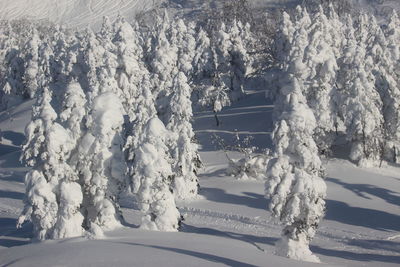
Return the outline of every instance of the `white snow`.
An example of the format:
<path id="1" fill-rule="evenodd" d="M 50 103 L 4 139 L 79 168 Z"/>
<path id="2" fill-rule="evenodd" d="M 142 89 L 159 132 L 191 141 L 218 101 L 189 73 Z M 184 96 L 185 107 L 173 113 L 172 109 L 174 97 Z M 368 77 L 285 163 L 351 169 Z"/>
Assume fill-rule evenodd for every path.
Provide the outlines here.
<path id="1" fill-rule="evenodd" d="M 2 0 L 0 3 L 0 19 L 28 19 L 48 21 L 60 24 L 64 24 L 71 27 L 84 28 L 88 26 L 98 29 L 101 25 L 103 16 L 109 16 L 113 21 L 118 14 L 126 17 L 130 21 L 134 20 L 135 15 L 147 11 L 160 4 L 163 0 L 146 1 L 148 0 Z"/>
<path id="2" fill-rule="evenodd" d="M 0 124 L 3 134 L 3 141 L 0 147 L 0 244 L 0 265 L 21 266 L 83 266 L 200 266 L 314 266 L 314 264 L 295 261 L 274 255 L 274 244 L 280 235 L 281 228 L 266 210 L 267 201 L 263 196 L 263 181 L 238 181 L 224 173 L 228 163 L 223 151 L 217 150 L 210 145 L 211 133 L 221 134 L 228 140 L 235 135 L 235 127 L 239 133 L 254 133 L 254 143 L 265 147 L 268 143 L 268 122 L 272 109 L 262 97 L 263 93 L 256 93 L 221 112 L 221 125 L 217 130 L 212 112 L 195 113 L 195 129 L 202 145 L 201 156 L 205 165 L 199 178 L 202 190 L 198 199 L 191 202 L 178 202 L 179 211 L 185 218 L 181 232 L 154 232 L 136 229 L 140 222 L 139 211 L 123 208 L 127 227 L 107 233 L 105 239 L 93 240 L 79 238 L 30 244 L 31 229 L 29 223 L 19 230 L 15 229 L 16 219 L 21 211 L 24 188 L 22 181 L 25 170 L 18 162 L 18 146 L 22 141 L 23 126 L 29 119 L 31 102 L 27 102 L 10 110 L 13 122 L 6 112 L 0 113 Z M 380 169 L 363 170 L 342 159 L 326 161 L 328 175 L 326 181 L 328 190 L 327 213 L 311 245 L 311 250 L 318 256 L 325 266 L 398 266 L 400 249 L 399 227 L 400 179 L 399 167 L 385 166 Z M 238 157 L 237 153 L 229 152 L 231 156 Z M 155 134 L 163 134 L 156 130 Z"/>
<path id="3" fill-rule="evenodd" d="M 310 245 L 312 253 L 321 260 L 321 264 L 291 260 L 275 254 L 275 244 L 281 236 L 282 227 L 266 208 L 271 200 L 264 197 L 264 181 L 255 179 L 236 179 L 227 175 L 226 171 L 230 163 L 226 155 L 239 162 L 243 155 L 236 151 L 224 151 L 213 142 L 213 135 L 219 135 L 229 146 L 236 137 L 253 136 L 250 145 L 264 149 L 271 148 L 272 115 L 273 105 L 265 100 L 264 92 L 247 90 L 248 95 L 231 106 L 220 105 L 218 116 L 220 121 L 219 127 L 215 126 L 214 112 L 210 111 L 194 112 L 194 128 L 204 166 L 198 173 L 200 188 L 199 194 L 191 201 L 183 200 L 175 201 L 165 181 L 170 172 L 160 173 L 167 168 L 167 159 L 160 157 L 165 151 L 156 143 L 162 143 L 170 134 L 159 119 L 152 119 L 144 131 L 148 140 L 141 140 L 138 145 L 141 151 L 138 155 L 144 175 L 151 176 L 142 187 L 142 198 L 146 203 L 124 202 L 122 209 L 124 220 L 122 226 L 107 232 L 94 222 L 91 226 L 92 236 L 72 238 L 32 243 L 32 223 L 24 223 L 20 229 L 15 228 L 22 210 L 25 190 L 24 177 L 29 170 L 19 162 L 25 127 L 31 119 L 31 109 L 34 101 L 24 102 L 0 113 L 0 266 L 7 266 L 238 266 L 368 266 L 400 266 L 400 169 L 399 165 L 383 164 L 382 168 L 374 167 L 363 169 L 341 158 L 323 160 L 322 164 L 326 168 L 327 210 Z M 0 0 L 0 19 L 29 19 L 48 20 L 80 28 L 88 26 L 99 28 L 104 14 L 114 18 L 119 13 L 130 21 L 135 15 L 159 4 L 162 0 L 147 1 L 143 0 Z M 115 132 L 124 124 L 123 104 L 114 93 L 106 92 L 94 99 L 93 112 L 90 119 L 96 123 L 80 140 L 78 151 L 90 158 L 95 158 L 93 167 L 101 174 L 110 168 L 116 181 L 124 175 L 118 163 L 119 157 L 110 159 L 112 149 L 121 145 L 112 141 Z M 84 197 L 74 181 L 59 183 L 63 193 L 58 196 L 64 210 L 77 210 Z M 30 179 L 44 180 L 33 188 L 38 205 L 46 205 L 45 197 L 56 198 L 51 189 L 38 172 L 31 172 Z M 80 213 L 66 212 L 71 223 L 64 227 L 58 237 L 80 235 L 82 218 Z M 399 0 L 356 0 L 357 5 L 373 11 L 390 7 L 400 8 Z M 168 0 L 169 4 L 185 10 L 207 7 L 207 0 Z M 109 218 L 113 224 L 115 207 L 109 200 L 96 202 L 96 212 L 102 210 L 103 220 Z M 294 4 L 301 0 L 251 0 L 258 5 L 282 7 Z M 69 135 L 60 128 L 50 136 L 55 147 L 62 149 Z M 60 115 L 79 128 L 79 119 L 84 111 L 67 109 Z M 149 199 L 148 192 L 155 186 L 163 186 L 163 194 Z M 95 144 L 105 145 L 100 154 L 93 153 Z M 184 219 L 179 231 L 174 231 L 180 214 Z M 148 206 L 154 203 L 152 213 L 144 206 L 140 212 L 135 205 Z M 161 222 L 153 222 L 154 211 L 159 212 Z M 311 254 L 308 248 L 301 247 L 301 253 Z M 300 129 L 310 127 L 299 120 Z M 161 230 L 166 226 L 170 232 L 152 231 L 147 230 Z M 69 91 L 81 91 L 72 85 Z M 106 129 L 95 125 L 111 126 Z M 259 169 L 266 168 L 260 162 Z M 295 256 L 304 259 L 304 254 Z M 219 3 L 213 0 L 211 6 Z M 298 68 L 305 67 L 299 63 Z"/>

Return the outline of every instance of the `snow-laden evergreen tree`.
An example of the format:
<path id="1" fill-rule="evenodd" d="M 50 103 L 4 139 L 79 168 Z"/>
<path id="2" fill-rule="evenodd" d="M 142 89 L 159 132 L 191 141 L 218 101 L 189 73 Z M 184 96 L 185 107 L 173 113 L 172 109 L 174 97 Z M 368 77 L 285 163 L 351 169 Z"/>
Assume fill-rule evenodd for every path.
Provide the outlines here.
<path id="1" fill-rule="evenodd" d="M 39 48 L 41 40 L 40 39 L 38 33 L 36 29 L 34 29 L 29 40 L 24 49 L 25 51 L 25 71 L 23 79 L 25 84 L 26 90 L 25 94 L 30 98 L 35 97 L 38 86 L 38 82 L 39 62 Z"/>
<path id="2" fill-rule="evenodd" d="M 106 51 L 112 51 L 114 48 L 112 42 L 113 37 L 114 39 L 115 34 L 115 30 L 109 18 L 110 17 L 104 16 L 100 30 L 97 34 L 97 35 L 104 47 Z"/>
<path id="3" fill-rule="evenodd" d="M 171 181 L 173 173 L 171 169 L 171 165 L 169 161 L 169 156 L 168 149 L 165 143 L 168 133 L 163 123 L 158 118 L 154 117 L 148 121 L 145 131 L 144 139 L 137 151 L 135 157 L 134 183 L 138 185 L 137 200 L 140 208 L 143 213 L 142 221 L 140 227 L 144 229 L 164 231 L 177 231 L 180 224 L 180 214 L 175 204 L 174 196 L 171 189 Z"/>
<path id="4" fill-rule="evenodd" d="M 172 87 L 173 79 L 178 72 L 178 47 L 171 43 L 167 36 L 170 35 L 170 27 L 166 27 L 170 23 L 166 13 L 165 12 L 163 18 L 159 20 L 159 24 L 153 33 L 154 37 L 152 47 L 152 58 L 150 64 L 150 73 L 152 71 L 153 91 L 156 101 L 156 107 L 159 118 L 165 123 L 167 123 L 171 114 L 170 113 L 169 104 Z"/>
<path id="5" fill-rule="evenodd" d="M 219 63 L 213 65 L 219 68 L 215 71 L 219 73 L 220 80 L 224 83 L 224 87 L 229 88 L 229 96 L 232 101 L 236 101 L 244 95 L 244 91 L 243 87 L 247 70 L 248 57 L 242 40 L 240 34 L 237 21 L 235 18 L 230 25 L 220 24 L 218 31 L 216 31 L 212 37 L 212 48 L 215 53 L 213 56 L 217 56 L 215 60 Z"/>
<path id="6" fill-rule="evenodd" d="M 139 147 L 145 139 L 145 131 L 148 121 L 152 118 L 157 116 L 157 112 L 155 108 L 155 102 L 154 97 L 151 91 L 151 83 L 146 75 L 144 76 L 140 86 L 140 91 L 136 100 L 136 105 L 132 109 L 132 114 L 136 114 L 130 126 L 127 130 L 126 136 L 127 135 L 125 144 L 124 148 L 126 152 L 127 156 L 129 184 L 133 193 L 137 193 L 140 184 L 136 183 L 134 178 L 135 172 L 135 164 L 136 154 Z"/>
<path id="7" fill-rule="evenodd" d="M 69 156 L 75 145 L 68 131 L 58 123 L 56 121 L 57 117 L 56 113 L 51 105 L 51 93 L 46 87 L 38 99 L 38 103 L 33 110 L 33 119 L 26 129 L 27 142 L 23 148 L 22 158 L 27 164 L 33 168 L 26 176 L 25 180 L 26 190 L 26 195 L 24 212 L 19 219 L 19 226 L 26 220 L 31 220 L 34 226 L 34 233 L 36 238 L 40 240 L 52 238 L 61 238 L 79 236 L 83 235 L 82 221 L 83 223 L 83 216 L 80 212 L 80 207 L 82 200 L 82 193 L 80 185 L 77 183 L 78 177 L 76 173 L 68 163 Z"/>
<path id="8" fill-rule="evenodd" d="M 382 111 L 384 122 L 382 137 L 383 138 L 381 146 L 382 160 L 385 159 L 396 162 L 398 145 L 399 138 L 397 138 L 398 132 L 400 114 L 398 97 L 400 92 L 396 80 L 397 72 L 395 68 L 397 62 L 393 60 L 391 50 L 384 33 L 374 17 L 370 17 L 368 20 L 368 37 L 366 47 L 365 71 L 370 74 L 367 79 L 375 82 L 375 89 L 379 94 L 382 101 Z"/>
<path id="9" fill-rule="evenodd" d="M 82 235 L 84 230 L 83 227 L 83 222 L 84 218 L 80 211 L 83 199 L 82 186 L 81 188 L 80 179 L 76 168 L 75 155 L 75 149 L 78 145 L 84 131 L 83 120 L 86 114 L 86 100 L 85 95 L 79 83 L 75 81 L 67 85 L 63 98 L 60 116 L 60 121 L 68 135 L 70 144 L 71 143 L 69 151 L 64 151 L 67 160 L 65 169 L 71 173 L 59 183 L 59 211 L 58 218 L 54 233 L 53 238 L 63 238 Z"/>
<path id="10" fill-rule="evenodd" d="M 277 32 L 274 40 L 273 47 L 273 54 L 275 66 L 274 70 L 269 73 L 270 77 L 268 84 L 269 89 L 266 96 L 271 99 L 274 100 L 278 93 L 281 84 L 285 77 L 283 70 L 285 67 L 289 58 L 289 55 L 295 31 L 294 25 L 288 13 L 283 12 L 279 23 Z"/>
<path id="11" fill-rule="evenodd" d="M 170 31 L 170 42 L 173 50 L 177 51 L 177 68 L 182 72 L 188 77 L 193 77 L 193 65 L 192 65 L 195 54 L 196 42 L 194 38 L 194 27 L 193 23 L 186 24 L 182 19 L 178 19 L 175 23 L 172 24 Z"/>
<path id="12" fill-rule="evenodd" d="M 191 90 L 184 72 L 179 72 L 174 81 L 174 91 L 171 100 L 171 112 L 172 114 L 169 123 L 167 124 L 167 128 L 171 133 L 170 144 L 169 144 L 173 161 L 174 182 L 173 189 L 175 196 L 180 199 L 189 199 L 194 197 L 197 195 L 199 185 L 197 176 L 196 163 L 199 159 L 199 157 L 196 144 L 191 141 L 194 139 L 194 132 L 191 124 L 192 116 L 192 104 L 190 100 Z"/>
<path id="13" fill-rule="evenodd" d="M 19 45 L 18 35 L 14 31 L 10 23 L 6 22 L 5 28 L 3 32 L 4 36 L 3 48 L 3 52 L 2 52 L 4 56 L 3 61 L 4 69 L 2 75 L 2 82 L 1 80 L 3 94 L 2 99 L 2 107 L 7 108 L 13 105 L 20 103 L 24 97 L 24 85 L 23 81 L 24 69 L 24 61 L 22 57 L 21 48 Z"/>
<path id="14" fill-rule="evenodd" d="M 255 33 L 253 33 L 251 26 L 249 22 L 243 24 L 243 22 L 239 20 L 237 20 L 237 24 L 239 29 L 239 35 L 244 48 L 245 53 L 243 54 L 245 59 L 245 63 L 246 75 L 254 71 L 255 70 L 253 67 L 256 57 L 256 48 L 259 42 Z"/>
<path id="15" fill-rule="evenodd" d="M 386 51 L 382 54 L 383 58 L 379 62 L 380 84 L 379 86 L 386 90 L 383 96 L 384 108 L 383 107 L 384 114 L 386 139 L 385 158 L 388 160 L 395 162 L 399 162 L 400 140 L 400 101 L 400 45 L 400 21 L 396 12 L 394 11 L 386 28 L 385 32 L 387 44 Z"/>
<path id="16" fill-rule="evenodd" d="M 69 84 L 68 85 L 64 95 L 61 109 L 60 118 L 66 129 L 70 131 L 70 134 L 74 140 L 76 145 L 79 141 L 79 140 L 84 132 L 84 119 L 86 115 L 86 97 L 84 92 L 80 84 L 76 81 Z"/>
<path id="17" fill-rule="evenodd" d="M 204 79 L 210 79 L 213 71 L 212 60 L 212 56 L 211 43 L 210 39 L 204 29 L 200 28 L 196 36 L 196 43 L 194 55 L 192 64 L 193 68 L 192 72 L 193 72 L 194 79 L 197 84 L 201 83 Z"/>
<path id="18" fill-rule="evenodd" d="M 229 51 L 230 61 L 230 88 L 232 92 L 230 94 L 233 101 L 240 99 L 244 94 L 244 85 L 246 76 L 248 72 L 249 59 L 244 42 L 241 34 L 241 30 L 243 30 L 242 23 L 234 19 L 230 28 L 228 32 L 230 40 L 232 46 Z"/>
<path id="19" fill-rule="evenodd" d="M 37 83 L 40 88 L 43 88 L 50 85 L 53 82 L 52 77 L 52 68 L 51 63 L 53 55 L 53 51 L 48 41 L 45 41 L 40 44 L 38 54 L 38 65 L 39 67 L 37 77 Z"/>
<path id="20" fill-rule="evenodd" d="M 329 35 L 325 37 L 329 38 L 329 43 L 331 43 L 331 47 L 333 50 L 336 58 L 340 58 L 341 56 L 341 52 L 343 45 L 344 40 L 345 42 L 344 33 L 345 24 L 342 21 L 343 19 L 339 17 L 339 16 L 332 2 L 330 2 L 326 10 L 326 15 L 329 21 L 328 25 L 326 25 Z"/>
<path id="21" fill-rule="evenodd" d="M 398 15 L 396 11 L 393 11 L 386 29 L 385 32 L 386 38 L 388 42 L 388 47 L 392 57 L 395 67 L 398 68 L 400 64 L 399 62 L 400 54 L 400 20 Z"/>
<path id="22" fill-rule="evenodd" d="M 309 70 L 306 65 L 303 61 L 306 48 L 308 44 L 308 29 L 301 27 L 299 29 L 295 30 L 294 35 L 292 38 L 292 43 L 290 49 L 285 57 L 286 58 L 281 65 L 282 73 L 278 74 L 279 80 L 278 78 L 279 84 L 277 88 L 276 96 L 272 96 L 276 103 L 273 113 L 274 120 L 275 119 L 280 116 L 284 105 L 279 103 L 283 98 L 278 98 L 279 92 L 283 87 L 287 86 L 286 83 L 288 82 L 287 77 L 287 72 L 295 72 L 299 69 L 303 70 L 298 74 L 298 79 L 304 82 L 309 74 Z M 309 87 L 302 87 L 304 96 L 308 91 Z"/>
<path id="23" fill-rule="evenodd" d="M 211 52 L 212 60 L 213 72 L 209 86 L 206 84 L 203 89 L 199 98 L 199 102 L 202 106 L 209 107 L 213 110 L 215 117 L 216 121 L 216 125 L 219 126 L 220 122 L 217 114 L 221 111 L 223 107 L 231 105 L 231 101 L 229 95 L 230 90 L 224 82 L 218 66 L 219 62 L 218 61 L 218 56 L 216 51 L 213 48 Z"/>
<path id="24" fill-rule="evenodd" d="M 336 79 L 338 67 L 335 54 L 333 39 L 330 30 L 330 21 L 325 15 L 320 5 L 319 11 L 316 13 L 315 18 L 309 28 L 309 43 L 305 49 L 303 61 L 307 67 L 306 81 L 309 85 L 303 93 L 307 100 L 310 107 L 313 111 L 318 124 L 314 132 L 314 137 L 319 149 L 320 153 L 325 154 L 329 151 L 334 139 L 333 133 L 338 127 L 338 123 L 336 118 L 335 105 L 332 95 L 336 94 Z"/>
<path id="25" fill-rule="evenodd" d="M 86 74 L 89 88 L 87 90 L 87 106 L 85 120 L 85 130 L 79 143 L 75 158 L 80 176 L 80 180 L 84 191 L 83 208 L 85 216 L 84 226 L 92 232 L 95 236 L 102 235 L 103 230 L 110 230 L 120 225 L 120 211 L 117 203 L 120 192 L 125 185 L 125 175 L 126 167 L 122 149 L 123 145 L 122 130 L 125 112 L 121 99 L 117 94 L 119 90 L 110 73 L 106 67 L 104 57 L 105 53 L 96 37 L 89 32 L 86 50 L 84 52 L 85 64 L 88 70 Z"/>
<path id="26" fill-rule="evenodd" d="M 105 49 L 104 48 L 91 30 L 87 29 L 85 33 L 85 38 L 84 45 L 85 45 L 83 53 L 83 63 L 85 67 L 86 77 L 85 76 L 86 82 L 90 88 L 87 93 L 88 93 L 88 100 L 90 105 L 94 98 L 100 93 L 100 89 L 99 68 L 103 66 L 104 60 Z"/>
<path id="27" fill-rule="evenodd" d="M 143 51 L 140 45 L 139 35 L 129 23 L 123 19 L 116 25 L 120 25 L 116 29 L 116 34 L 113 40 L 113 42 L 116 48 L 117 60 L 118 66 L 117 64 L 116 78 L 118 82 L 118 85 L 122 93 L 122 100 L 125 108 L 131 121 L 134 121 L 135 116 L 132 112 L 136 103 L 135 103 L 139 93 L 139 87 L 143 77 L 149 75 L 143 61 Z"/>
<path id="28" fill-rule="evenodd" d="M 383 140 L 384 134 L 383 127 L 382 104 L 381 98 L 375 88 L 375 81 L 372 74 L 367 69 L 366 47 L 365 43 L 357 43 L 350 28 L 347 36 L 348 40 L 345 46 L 345 52 L 344 57 L 341 61 L 341 66 L 339 82 L 342 88 L 339 92 L 342 98 L 341 103 L 341 112 L 346 128 L 347 139 L 352 142 L 350 158 L 362 166 L 367 166 L 376 165 L 381 161 L 383 150 Z"/>
<path id="29" fill-rule="evenodd" d="M 23 147 L 23 152 L 21 159 L 29 166 L 37 166 L 25 175 L 25 179 L 26 195 L 24 201 L 25 206 L 23 212 L 18 220 L 18 227 L 26 220 L 30 220 L 33 224 L 34 228 L 34 235 L 36 239 L 43 240 L 50 238 L 57 219 L 58 207 L 55 193 L 53 191 L 58 182 L 54 176 L 46 177 L 44 173 L 45 165 L 48 161 L 46 138 L 52 127 L 57 116 L 50 103 L 51 99 L 51 93 L 46 89 L 33 108 L 32 120 L 26 128 L 26 135 L 27 139 L 26 143 Z"/>
<path id="30" fill-rule="evenodd" d="M 68 83 L 68 78 L 71 74 L 72 66 L 74 63 L 69 56 L 70 49 L 74 41 L 65 28 L 61 26 L 57 26 L 53 34 L 52 41 L 53 55 L 51 63 L 52 74 L 52 78 L 55 83 L 59 83 L 64 84 Z"/>
<path id="31" fill-rule="evenodd" d="M 307 28 L 311 25 L 312 21 L 306 7 L 301 7 L 303 6 L 298 5 L 295 10 L 294 19 L 294 23 L 295 29 L 298 30 L 302 28 L 305 29 L 309 29 Z"/>
<path id="32" fill-rule="evenodd" d="M 122 151 L 123 140 L 121 134 L 124 112 L 122 104 L 119 98 L 109 88 L 109 91 L 102 93 L 94 98 L 92 103 L 88 108 L 86 120 L 87 133 L 81 138 L 78 149 L 78 164 L 77 168 L 79 171 L 84 194 L 83 206 L 85 217 L 85 228 L 90 229 L 93 235 L 97 236 L 101 236 L 104 230 L 112 230 L 120 225 L 120 211 L 117 203 L 120 191 L 124 185 L 125 179 L 125 163 Z"/>
<path id="33" fill-rule="evenodd" d="M 279 63 L 281 68 L 283 68 L 282 64 L 285 62 L 289 54 L 295 31 L 295 29 L 290 17 L 288 13 L 284 12 L 283 11 L 282 15 L 275 41 L 274 46 L 275 44 L 274 49 L 275 57 L 278 62 Z"/>
<path id="34" fill-rule="evenodd" d="M 278 96 L 278 103 L 283 106 L 281 114 L 276 121 L 273 133 L 273 140 L 275 148 L 275 157 L 269 161 L 267 172 L 267 178 L 265 186 L 267 197 L 271 199 L 269 208 L 275 216 L 279 217 L 284 226 L 281 239 L 276 245 L 277 254 L 300 260 L 319 262 L 319 259 L 309 250 L 309 244 L 314 236 L 319 223 L 323 216 L 325 207 L 326 185 L 322 178 L 322 169 L 316 144 L 313 139 L 313 132 L 316 126 L 316 121 L 312 110 L 308 107 L 306 99 L 302 94 L 304 84 L 297 78 L 303 70 L 294 68 L 288 74 L 288 80 Z"/>

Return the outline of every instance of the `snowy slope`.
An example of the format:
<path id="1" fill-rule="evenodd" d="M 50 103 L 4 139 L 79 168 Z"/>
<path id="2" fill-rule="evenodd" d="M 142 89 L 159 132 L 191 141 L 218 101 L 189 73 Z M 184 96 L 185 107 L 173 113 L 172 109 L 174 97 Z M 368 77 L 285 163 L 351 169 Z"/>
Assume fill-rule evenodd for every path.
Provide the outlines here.
<path id="1" fill-rule="evenodd" d="M 30 108 L 32 103 L 28 102 L 0 114 L 0 126 L 4 136 L 0 149 L 0 247 L 0 265 L 13 266 L 197 266 L 315 266 L 310 264 L 275 256 L 273 244 L 279 236 L 281 227 L 265 208 L 268 201 L 263 196 L 263 183 L 259 181 L 237 181 L 225 175 L 227 160 L 224 153 L 211 144 L 213 133 L 220 135 L 229 142 L 237 131 L 241 136 L 254 135 L 253 143 L 264 148 L 269 146 L 270 116 L 273 107 L 264 98 L 262 92 L 253 92 L 248 97 L 221 112 L 220 117 L 222 124 L 217 129 L 212 112 L 196 112 L 195 128 L 202 147 L 201 153 L 205 166 L 200 176 L 201 191 L 198 200 L 178 203 L 181 212 L 185 218 L 181 233 L 148 232 L 137 229 L 138 221 L 137 211 L 125 208 L 124 213 L 127 223 L 125 228 L 109 233 L 104 240 L 87 240 L 83 238 L 30 244 L 31 228 L 29 224 L 18 230 L 14 228 L 16 219 L 21 210 L 24 187 L 22 183 L 26 169 L 21 167 L 18 160 L 23 128 L 30 118 Z M 362 170 L 345 160 L 336 159 L 327 162 L 328 186 L 327 214 L 312 245 L 311 249 L 319 256 L 326 266 L 398 266 L 400 259 L 400 168 L 387 165 L 380 169 Z M 230 152 L 231 157 L 238 153 Z"/>
<path id="2" fill-rule="evenodd" d="M 102 17 L 106 15 L 113 19 L 119 14 L 131 21 L 138 12 L 146 12 L 163 1 L 157 0 L 0 0 L 0 19 L 23 19 L 46 20 L 57 23 L 64 24 L 73 27 L 83 28 L 89 26 L 97 28 L 102 21 Z"/>
<path id="3" fill-rule="evenodd" d="M 214 8 L 220 5 L 222 1 L 216 0 L 0 0 L 0 20 L 5 19 L 9 20 L 14 19 L 29 19 L 49 21 L 67 25 L 71 27 L 84 28 L 89 26 L 95 29 L 98 29 L 102 20 L 102 17 L 106 15 L 113 19 L 119 14 L 125 17 L 128 21 L 132 21 L 136 14 L 148 11 L 155 7 L 161 6 L 169 8 L 171 12 L 192 17 L 208 8 Z M 356 7 L 367 10 L 376 14 L 389 14 L 393 8 L 400 11 L 400 1 L 396 0 L 353 0 Z M 303 1 L 299 0 L 250 0 L 250 4 L 259 11 L 264 9 L 275 8 L 293 7 Z"/>

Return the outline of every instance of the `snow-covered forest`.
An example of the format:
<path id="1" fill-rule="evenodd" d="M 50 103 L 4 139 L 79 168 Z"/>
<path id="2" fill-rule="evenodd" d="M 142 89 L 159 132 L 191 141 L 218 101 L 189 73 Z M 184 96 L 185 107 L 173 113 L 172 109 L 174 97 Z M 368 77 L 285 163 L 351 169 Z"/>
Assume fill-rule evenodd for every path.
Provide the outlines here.
<path id="1" fill-rule="evenodd" d="M 266 1 L 232 1 L 168 1 L 143 7 L 141 13 L 128 10 L 78 28 L 45 20 L 4 18 L 0 24 L 0 247 L 0 264 L 20 266 L 67 265 L 125 266 L 129 265 L 158 266 L 171 256 L 154 251 L 166 251 L 177 257 L 165 266 L 311 266 L 318 263 L 351 266 L 394 266 L 400 263 L 400 167 L 400 19 L 397 6 L 348 0 Z M 86 250 L 88 254 L 75 255 L 72 251 Z M 44 249 L 52 253 L 39 253 Z"/>

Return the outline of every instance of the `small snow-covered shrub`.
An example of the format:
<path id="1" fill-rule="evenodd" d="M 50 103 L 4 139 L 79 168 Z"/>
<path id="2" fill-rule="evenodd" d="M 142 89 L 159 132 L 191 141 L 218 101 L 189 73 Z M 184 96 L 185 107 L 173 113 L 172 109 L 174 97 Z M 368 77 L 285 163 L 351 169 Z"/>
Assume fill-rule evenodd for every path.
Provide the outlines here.
<path id="1" fill-rule="evenodd" d="M 266 170 L 270 157 L 267 155 L 262 154 L 260 155 L 255 155 L 251 154 L 251 155 L 245 157 L 237 160 L 232 159 L 229 163 L 228 169 L 226 170 L 227 174 L 232 176 L 239 180 L 250 180 L 248 179 L 264 180 L 266 176 Z"/>
<path id="2" fill-rule="evenodd" d="M 216 135 L 213 136 L 214 140 L 213 141 L 218 146 L 223 149 L 228 160 L 229 165 L 226 171 L 227 174 L 234 177 L 239 180 L 250 180 L 248 179 L 264 180 L 266 176 L 266 171 L 268 163 L 271 157 L 268 149 L 264 151 L 260 154 L 256 152 L 258 148 L 250 145 L 252 138 L 250 135 L 241 140 L 238 133 L 236 133 L 234 139 L 234 145 L 227 145 L 225 141 L 220 137 Z M 234 159 L 228 155 L 228 151 L 237 151 L 241 153 L 244 157 L 238 159 Z"/>

